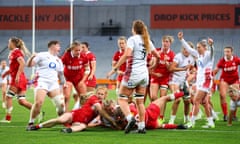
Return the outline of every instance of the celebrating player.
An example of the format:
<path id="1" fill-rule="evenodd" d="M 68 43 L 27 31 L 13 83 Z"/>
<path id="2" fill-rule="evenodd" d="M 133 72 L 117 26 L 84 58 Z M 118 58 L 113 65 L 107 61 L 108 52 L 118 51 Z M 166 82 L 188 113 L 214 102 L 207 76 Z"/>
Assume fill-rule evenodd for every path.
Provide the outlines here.
<path id="1" fill-rule="evenodd" d="M 195 61 L 193 56 L 189 54 L 189 53 L 183 46 L 182 51 L 175 56 L 173 61 L 169 68 L 170 71 L 173 72 L 172 78 L 171 79 L 169 83 L 170 88 L 172 92 L 176 92 L 181 90 L 184 88 L 186 88 L 185 81 L 186 81 L 187 71 L 190 67 L 194 65 Z M 185 95 L 187 96 L 183 97 L 184 103 L 184 121 L 186 122 L 188 121 L 188 117 L 190 106 L 190 99 L 189 95 Z M 180 103 L 180 99 L 176 99 L 173 104 L 172 107 L 172 111 L 171 116 L 169 122 L 170 124 L 174 124 L 179 103 Z M 190 42 L 187 43 L 192 47 L 190 48 L 194 48 L 194 45 Z"/>
<path id="2" fill-rule="evenodd" d="M 123 55 L 118 62 L 108 74 L 108 77 L 115 73 L 122 64 L 127 61 L 126 71 L 125 72 L 120 87 L 118 102 L 128 122 L 128 124 L 125 129 L 125 133 L 129 133 L 133 126 L 135 125 L 136 121 L 132 114 L 131 114 L 130 110 L 128 106 L 128 99 L 133 93 L 135 90 L 135 94 L 134 96 L 136 99 L 137 108 L 139 112 L 138 133 L 146 133 L 145 126 L 145 116 L 144 97 L 149 80 L 148 68 L 146 62 L 147 54 L 151 52 L 158 60 L 159 56 L 150 39 L 147 28 L 143 21 L 139 20 L 133 21 L 132 30 L 133 35 L 127 41 L 127 47 Z"/>
<path id="3" fill-rule="evenodd" d="M 224 57 L 219 60 L 217 65 L 213 73 L 215 76 L 219 70 L 221 70 L 220 83 L 219 85 L 220 99 L 222 111 L 224 115 L 223 120 L 226 121 L 227 121 L 227 117 L 228 111 L 226 98 L 227 94 L 228 87 L 231 85 L 233 85 L 239 88 L 239 80 L 238 69 L 238 65 L 240 65 L 240 58 L 236 56 L 233 55 L 233 47 L 229 46 L 228 46 L 224 48 Z"/>
<path id="4" fill-rule="evenodd" d="M 2 76 L 3 80 L 9 73 L 10 75 L 10 86 L 8 90 L 7 89 L 6 106 L 6 115 L 4 123 L 5 122 L 10 122 L 11 120 L 11 113 L 13 109 L 12 102 L 12 98 L 16 95 L 17 95 L 18 103 L 28 109 L 31 109 L 32 105 L 32 104 L 25 99 L 25 96 L 27 88 L 27 79 L 24 73 L 24 68 L 25 64 L 24 55 L 29 56 L 31 55 L 27 48 L 26 48 L 24 43 L 22 39 L 15 37 L 13 37 L 9 39 L 8 47 L 10 51 L 9 58 L 9 63 L 10 67 L 8 71 L 5 72 Z"/>
<path id="5" fill-rule="evenodd" d="M 201 41 L 197 43 L 197 50 L 191 48 L 188 44 L 183 38 L 183 32 L 178 32 L 178 37 L 182 44 L 190 54 L 197 58 L 197 76 L 196 83 L 197 89 L 196 94 L 194 98 L 193 113 L 191 119 L 191 120 L 188 124 L 189 127 L 194 127 L 196 118 L 197 115 L 200 107 L 200 103 L 207 100 L 207 96 L 211 89 L 212 79 L 212 70 L 214 58 L 213 49 L 213 40 L 209 38 L 208 41 L 209 47 L 210 45 L 210 50 L 207 49 L 207 42 L 205 41 Z M 209 107 L 209 103 L 205 101 L 205 107 L 207 118 L 208 123 L 207 124 L 202 127 L 204 128 L 214 128 L 215 126 L 212 115 L 211 114 Z"/>
<path id="6" fill-rule="evenodd" d="M 65 79 L 63 73 L 63 65 L 61 61 L 57 56 L 60 50 L 60 42 L 58 41 L 53 40 L 48 43 L 48 51 L 46 52 L 41 52 L 37 54 L 33 54 L 29 59 L 27 63 L 28 68 L 29 67 L 35 66 L 37 67 L 36 72 L 38 76 L 37 83 L 35 90 L 34 98 L 34 102 L 33 106 L 31 110 L 29 122 L 28 126 L 26 130 L 30 130 L 31 126 L 33 125 L 36 118 L 39 114 L 45 98 L 47 94 L 54 104 L 55 104 L 57 113 L 60 117 L 65 111 L 65 109 L 64 98 L 60 91 L 59 80 L 61 85 L 65 85 Z"/>

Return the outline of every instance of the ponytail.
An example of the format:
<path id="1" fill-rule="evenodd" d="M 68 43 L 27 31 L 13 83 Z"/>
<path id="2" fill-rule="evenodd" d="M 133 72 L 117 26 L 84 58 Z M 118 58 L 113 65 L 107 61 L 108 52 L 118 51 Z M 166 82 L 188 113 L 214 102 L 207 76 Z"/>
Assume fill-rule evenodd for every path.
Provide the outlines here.
<path id="1" fill-rule="evenodd" d="M 145 47 L 147 52 L 150 52 L 151 51 L 150 44 L 150 37 L 146 26 L 144 26 L 143 31 L 142 37 L 144 44 Z"/>
<path id="2" fill-rule="evenodd" d="M 11 39 L 10 37 L 11 42 L 17 47 L 15 48 L 18 48 L 28 57 L 32 56 L 31 55 L 30 51 L 29 51 L 25 45 L 24 41 L 21 39 L 16 37 L 12 37 Z"/>
<path id="3" fill-rule="evenodd" d="M 143 39 L 144 46 L 147 52 L 150 52 L 150 38 L 147 27 L 144 23 L 144 22 L 140 20 L 137 20 L 133 22 L 133 28 L 135 33 L 141 35 L 142 37 L 142 41 Z"/>

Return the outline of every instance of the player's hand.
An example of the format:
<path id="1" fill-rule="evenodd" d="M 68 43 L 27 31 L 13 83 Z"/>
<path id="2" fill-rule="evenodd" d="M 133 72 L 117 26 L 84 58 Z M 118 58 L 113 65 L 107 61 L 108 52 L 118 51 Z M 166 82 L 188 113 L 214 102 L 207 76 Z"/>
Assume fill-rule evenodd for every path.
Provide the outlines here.
<path id="1" fill-rule="evenodd" d="M 17 73 L 15 80 L 16 84 L 18 84 L 20 80 L 20 77 Z"/>
<path id="2" fill-rule="evenodd" d="M 178 39 L 181 40 L 183 39 L 183 32 L 179 32 L 178 35 Z"/>
<path id="3" fill-rule="evenodd" d="M 125 72 L 119 70 L 117 71 L 118 75 L 123 75 L 124 73 Z"/>
<path id="4" fill-rule="evenodd" d="M 108 80 L 111 76 L 112 75 L 116 72 L 115 69 L 113 69 L 109 72 L 108 72 L 106 77 L 107 77 Z"/>
<path id="5" fill-rule="evenodd" d="M 213 39 L 209 38 L 208 39 L 208 43 L 211 47 L 212 46 L 214 42 Z"/>
<path id="6" fill-rule="evenodd" d="M 93 75 L 89 75 L 88 78 L 88 80 L 92 80 L 93 79 Z"/>

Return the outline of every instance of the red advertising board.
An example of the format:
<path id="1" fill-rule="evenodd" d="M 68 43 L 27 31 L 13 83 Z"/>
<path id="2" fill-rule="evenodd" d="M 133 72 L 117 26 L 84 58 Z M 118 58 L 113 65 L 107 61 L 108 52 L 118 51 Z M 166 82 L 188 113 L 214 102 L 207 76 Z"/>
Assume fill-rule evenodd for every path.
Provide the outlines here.
<path id="1" fill-rule="evenodd" d="M 165 6 L 155 5 L 151 7 L 151 13 L 150 11 L 151 18 L 150 23 L 151 21 L 151 28 L 155 29 L 160 28 L 240 28 L 240 6 L 238 5 L 169 5 Z"/>
<path id="2" fill-rule="evenodd" d="M 69 29 L 70 25 L 70 8 L 65 6 L 58 6 L 50 7 L 44 6 L 46 7 L 36 7 L 36 14 L 35 18 L 36 22 L 36 29 Z M 32 29 L 32 7 L 0 7 L 0 29 L 3 30 L 14 30 L 18 29 L 27 30 Z"/>

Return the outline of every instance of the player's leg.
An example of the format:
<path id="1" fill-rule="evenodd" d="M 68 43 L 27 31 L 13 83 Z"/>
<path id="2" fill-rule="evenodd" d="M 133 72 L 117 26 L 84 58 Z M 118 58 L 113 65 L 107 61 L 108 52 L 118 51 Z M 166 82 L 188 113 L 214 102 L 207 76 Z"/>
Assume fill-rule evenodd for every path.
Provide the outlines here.
<path id="1" fill-rule="evenodd" d="M 30 102 L 26 100 L 26 91 L 22 91 L 17 94 L 18 103 L 22 106 L 30 110 L 31 110 L 32 106 L 32 102 L 31 104 Z"/>
<path id="2" fill-rule="evenodd" d="M 46 96 L 47 92 L 46 90 L 42 89 L 35 89 L 34 96 L 34 102 L 31 109 L 30 114 L 29 123 L 27 129 L 27 130 L 34 124 L 35 120 L 40 113 L 41 109 L 42 106 Z"/>
<path id="3" fill-rule="evenodd" d="M 51 99 L 56 108 L 56 111 L 59 116 L 63 114 L 65 111 L 65 107 L 64 96 L 60 93 L 60 89 L 56 87 L 51 89 L 50 90 L 48 93 L 48 95 Z"/>
<path id="4" fill-rule="evenodd" d="M 139 115 L 138 130 L 139 133 L 145 133 L 145 109 L 144 100 L 144 96 L 146 92 L 146 87 L 144 86 L 140 86 L 136 87 L 136 92 L 135 96 L 134 96 L 136 100 L 136 104 L 138 111 Z"/>
<path id="5" fill-rule="evenodd" d="M 31 131 L 33 130 L 37 130 L 43 128 L 50 128 L 54 126 L 59 124 L 70 123 L 72 122 L 72 113 L 64 113 L 64 114 L 56 118 L 54 118 L 39 124 L 30 126 L 27 130 Z"/>
<path id="6" fill-rule="evenodd" d="M 7 87 L 7 83 L 4 83 L 0 84 L 1 85 L 2 95 L 2 106 L 5 110 L 6 106 L 6 97 Z"/>
<path id="7" fill-rule="evenodd" d="M 79 81 L 76 85 L 75 83 L 74 86 L 76 90 L 79 95 L 80 104 L 81 102 L 82 104 L 81 99 L 87 96 L 87 87 L 85 83 L 80 81 L 80 83 Z"/>
<path id="8" fill-rule="evenodd" d="M 226 98 L 228 88 L 228 84 L 226 82 L 222 81 L 221 80 L 219 86 L 220 100 L 221 106 L 223 114 L 224 115 L 223 118 L 224 121 L 227 121 L 228 109 Z"/>
<path id="9" fill-rule="evenodd" d="M 73 87 L 71 82 L 66 82 L 66 87 L 63 88 L 63 92 L 65 104 L 66 110 L 67 111 L 71 110 L 69 108 L 70 99 L 72 91 L 72 87 Z"/>
<path id="10" fill-rule="evenodd" d="M 135 119 L 130 111 L 128 103 L 128 99 L 132 94 L 134 89 L 130 88 L 127 87 L 122 84 L 120 86 L 118 100 L 118 104 L 119 104 L 122 111 L 125 116 L 127 121 L 128 121 L 128 123 L 125 129 L 125 133 L 129 133 L 132 128 L 135 124 L 136 120 Z"/>
<path id="11" fill-rule="evenodd" d="M 159 84 L 157 83 L 151 83 L 150 86 L 150 93 L 151 101 L 153 101 L 157 99 L 158 97 Z"/>
<path id="12" fill-rule="evenodd" d="M 61 132 L 66 133 L 78 132 L 83 130 L 87 128 L 87 125 L 83 123 L 74 122 L 70 128 L 65 128 L 61 130 Z"/>
<path id="13" fill-rule="evenodd" d="M 198 89 L 196 93 L 196 96 L 194 97 L 193 104 L 193 109 L 192 113 L 191 122 L 189 125 L 189 127 L 194 127 L 196 118 L 200 108 L 200 105 L 202 101 L 205 97 L 207 93 L 204 91 Z"/>
<path id="14" fill-rule="evenodd" d="M 10 86 L 7 91 L 6 98 L 6 113 L 5 120 L 1 121 L 4 122 L 11 122 L 11 115 L 13 108 L 12 99 L 15 95 L 17 92 L 17 88 L 13 86 Z"/>
<path id="15" fill-rule="evenodd" d="M 168 123 L 170 124 L 174 124 L 174 123 L 176 116 L 176 115 L 180 101 L 180 99 L 176 99 L 173 103 L 172 105 L 172 109 L 170 119 Z M 171 86 L 169 86 L 172 92 L 175 93 L 173 92 L 179 91 L 179 86 L 177 84 L 173 83 L 171 84 L 169 85 Z"/>
<path id="16" fill-rule="evenodd" d="M 203 104 L 205 111 L 207 119 L 207 124 L 201 127 L 206 128 L 214 128 L 215 126 L 213 121 L 213 117 L 211 112 L 211 108 L 209 103 L 211 102 L 209 102 L 210 98 L 210 94 L 209 96 L 208 92 L 203 100 L 202 104 Z"/>

